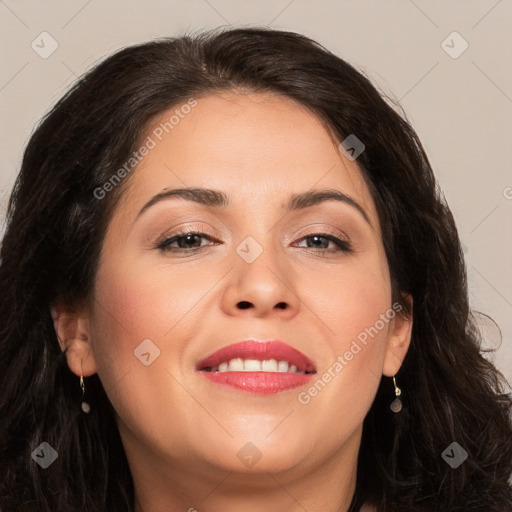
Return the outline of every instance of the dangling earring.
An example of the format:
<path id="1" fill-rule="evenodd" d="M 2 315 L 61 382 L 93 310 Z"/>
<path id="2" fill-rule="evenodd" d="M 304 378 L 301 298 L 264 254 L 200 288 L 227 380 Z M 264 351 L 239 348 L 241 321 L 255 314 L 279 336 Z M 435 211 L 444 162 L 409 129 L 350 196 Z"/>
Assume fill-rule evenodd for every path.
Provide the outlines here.
<path id="1" fill-rule="evenodd" d="M 90 406 L 85 400 L 84 402 L 85 386 L 83 376 L 82 374 L 80 377 L 80 386 L 82 391 L 82 395 L 81 408 L 84 413 L 89 413 L 90 411 Z"/>
<path id="2" fill-rule="evenodd" d="M 392 401 L 390 405 L 390 409 L 395 413 L 401 412 L 402 408 L 402 403 L 399 397 L 401 394 L 401 389 L 397 387 L 396 383 L 395 376 L 393 376 L 393 381 L 395 389 L 395 394 L 396 398 Z"/>

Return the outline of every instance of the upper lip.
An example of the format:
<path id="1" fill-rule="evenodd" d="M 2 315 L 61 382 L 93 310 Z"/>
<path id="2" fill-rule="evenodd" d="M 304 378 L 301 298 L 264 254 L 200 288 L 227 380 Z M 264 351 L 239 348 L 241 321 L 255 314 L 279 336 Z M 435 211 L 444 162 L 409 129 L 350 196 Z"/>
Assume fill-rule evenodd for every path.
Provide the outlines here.
<path id="1" fill-rule="evenodd" d="M 314 363 L 306 356 L 298 350 L 283 342 L 278 340 L 273 340 L 264 342 L 260 342 L 252 340 L 247 340 L 232 344 L 224 347 L 211 354 L 197 363 L 196 370 L 199 371 L 208 368 L 218 367 L 220 363 L 229 361 L 236 358 L 249 359 L 253 359 L 261 361 L 270 359 L 283 360 L 287 361 L 291 364 L 296 365 L 299 371 L 305 371 L 315 373 L 316 369 Z"/>

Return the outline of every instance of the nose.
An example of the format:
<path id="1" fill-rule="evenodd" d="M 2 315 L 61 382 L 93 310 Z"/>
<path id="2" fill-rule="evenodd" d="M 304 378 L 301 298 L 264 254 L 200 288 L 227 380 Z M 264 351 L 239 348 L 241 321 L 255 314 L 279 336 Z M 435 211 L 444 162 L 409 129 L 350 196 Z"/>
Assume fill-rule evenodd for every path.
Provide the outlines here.
<path id="1" fill-rule="evenodd" d="M 285 255 L 279 255 L 277 251 L 273 251 L 269 248 L 264 248 L 262 254 L 250 263 L 246 261 L 236 253 L 234 257 L 234 267 L 228 275 L 228 281 L 224 289 L 222 300 L 222 308 L 225 313 L 234 316 L 255 317 L 260 318 L 273 316 L 283 320 L 291 318 L 300 310 L 300 300 L 297 293 L 296 286 L 299 276 L 295 274 L 293 270 L 284 260 Z"/>

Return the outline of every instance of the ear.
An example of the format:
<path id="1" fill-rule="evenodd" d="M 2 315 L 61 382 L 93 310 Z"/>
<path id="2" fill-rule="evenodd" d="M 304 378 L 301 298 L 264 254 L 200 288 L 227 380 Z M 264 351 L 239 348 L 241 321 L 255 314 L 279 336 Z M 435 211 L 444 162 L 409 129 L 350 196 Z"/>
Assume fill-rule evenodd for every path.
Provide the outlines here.
<path id="1" fill-rule="evenodd" d="M 83 310 L 78 310 L 62 304 L 52 306 L 51 311 L 55 330 L 61 349 L 66 352 L 66 357 L 69 368 L 76 376 L 89 376 L 97 372 L 97 367 L 92 348 L 91 341 L 89 315 Z"/>
<path id="2" fill-rule="evenodd" d="M 409 306 L 410 314 L 406 312 L 405 308 L 401 308 L 390 321 L 390 326 L 386 343 L 386 348 L 383 366 L 383 374 L 391 378 L 397 374 L 404 360 L 410 345 L 411 340 L 413 316 L 412 314 L 413 302 L 412 296 L 405 294 L 404 299 Z"/>

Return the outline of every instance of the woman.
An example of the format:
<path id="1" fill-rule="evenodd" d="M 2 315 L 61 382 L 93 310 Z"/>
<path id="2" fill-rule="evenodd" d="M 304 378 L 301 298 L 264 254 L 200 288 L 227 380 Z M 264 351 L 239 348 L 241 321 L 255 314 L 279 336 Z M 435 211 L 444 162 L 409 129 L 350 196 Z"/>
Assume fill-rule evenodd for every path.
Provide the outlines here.
<path id="1" fill-rule="evenodd" d="M 249 27 L 156 41 L 123 49 L 86 73 L 45 118 L 30 140 L 9 205 L 8 224 L 1 251 L 1 451 L 0 506 L 3 511 L 258 511 L 511 511 L 511 444 L 510 403 L 501 375 L 479 352 L 480 339 L 469 311 L 463 255 L 452 214 L 442 198 L 426 156 L 415 132 L 353 67 L 301 34 Z"/>

